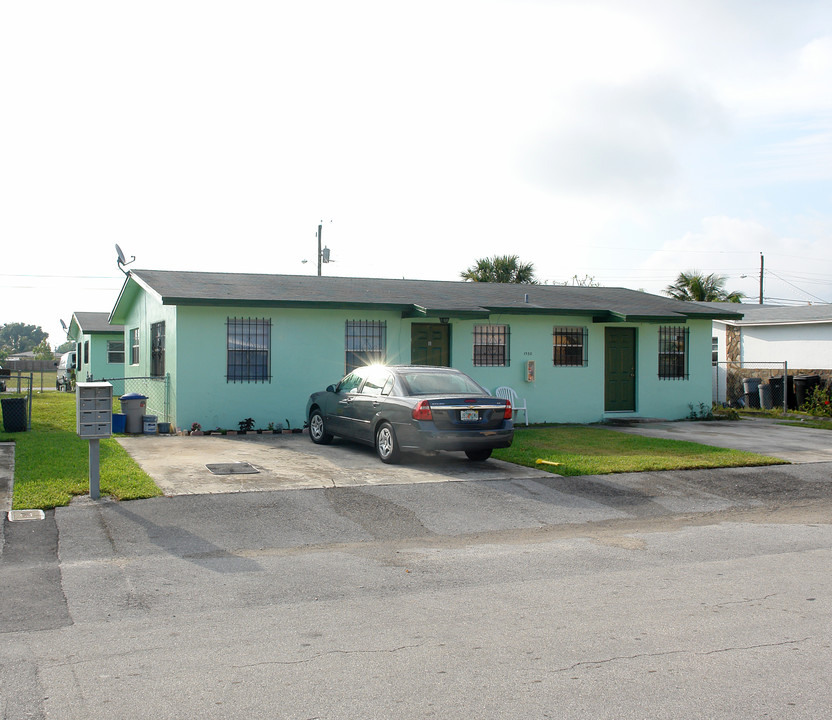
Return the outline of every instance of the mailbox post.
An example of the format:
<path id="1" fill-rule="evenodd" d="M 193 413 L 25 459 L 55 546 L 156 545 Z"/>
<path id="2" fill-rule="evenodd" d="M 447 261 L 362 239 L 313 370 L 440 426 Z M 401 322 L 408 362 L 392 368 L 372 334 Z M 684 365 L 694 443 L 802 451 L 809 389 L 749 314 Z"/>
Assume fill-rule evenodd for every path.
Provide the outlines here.
<path id="1" fill-rule="evenodd" d="M 100 496 L 100 454 L 99 439 L 111 437 L 112 431 L 112 413 L 113 391 L 112 385 L 108 382 L 79 382 L 76 386 L 76 431 L 79 436 L 89 440 L 89 475 L 90 497 L 96 501 Z"/>

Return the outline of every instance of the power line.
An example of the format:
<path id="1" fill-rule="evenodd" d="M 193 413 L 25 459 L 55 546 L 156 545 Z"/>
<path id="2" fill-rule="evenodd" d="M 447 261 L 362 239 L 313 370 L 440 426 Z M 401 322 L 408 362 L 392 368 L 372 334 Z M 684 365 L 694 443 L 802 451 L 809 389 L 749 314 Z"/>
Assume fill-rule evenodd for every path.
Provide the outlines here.
<path id="1" fill-rule="evenodd" d="M 35 274 L 24 274 L 0 273 L 0 277 L 42 279 L 90 279 L 113 280 L 118 280 L 118 276 L 101 276 L 79 275 L 57 275 Z"/>
<path id="2" fill-rule="evenodd" d="M 766 270 L 766 272 L 776 278 L 797 290 L 825 304 L 829 302 L 797 286 L 792 283 L 769 270 Z"/>

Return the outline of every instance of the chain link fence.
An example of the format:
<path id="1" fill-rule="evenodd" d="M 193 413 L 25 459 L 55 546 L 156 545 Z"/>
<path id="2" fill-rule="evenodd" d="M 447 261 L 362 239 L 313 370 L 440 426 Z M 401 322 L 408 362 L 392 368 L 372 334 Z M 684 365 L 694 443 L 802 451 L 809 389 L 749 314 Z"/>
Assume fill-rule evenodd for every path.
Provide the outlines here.
<path id="1" fill-rule="evenodd" d="M 832 370 L 789 369 L 786 362 L 716 362 L 713 366 L 713 399 L 716 404 L 736 408 L 795 410 L 799 409 L 814 387 L 818 386 L 828 388 L 832 379 Z"/>
<path id="2" fill-rule="evenodd" d="M 128 394 L 137 393 L 146 397 L 146 415 L 156 415 L 158 422 L 172 422 L 170 415 L 170 377 L 168 373 L 163 377 L 139 377 L 103 378 L 102 380 L 112 383 L 115 388 L 123 389 L 122 394 Z"/>

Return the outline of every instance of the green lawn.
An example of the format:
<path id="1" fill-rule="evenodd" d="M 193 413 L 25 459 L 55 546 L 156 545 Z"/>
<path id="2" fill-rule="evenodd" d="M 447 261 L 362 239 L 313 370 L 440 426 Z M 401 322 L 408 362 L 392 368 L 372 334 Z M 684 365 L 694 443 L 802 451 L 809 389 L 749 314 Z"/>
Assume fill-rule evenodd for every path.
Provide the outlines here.
<path id="1" fill-rule="evenodd" d="M 495 451 L 494 456 L 503 460 L 564 475 L 604 474 L 609 473 L 783 464 L 781 460 L 745 452 L 705 446 L 683 441 L 651 439 L 594 426 L 555 426 L 538 428 L 516 428 L 514 443 L 511 448 Z M 45 509 L 68 504 L 73 496 L 87 494 L 89 489 L 88 441 L 80 439 L 75 432 L 75 394 L 49 392 L 34 395 L 32 432 L 0 433 L 0 441 L 15 441 L 15 478 L 13 508 L 18 509 Z M 160 496 L 161 491 L 114 439 L 100 440 L 100 492 L 121 500 Z M 538 458 L 557 465 L 537 464 Z"/>
<path id="2" fill-rule="evenodd" d="M 685 441 L 653 439 L 593 426 L 557 426 L 540 428 L 516 428 L 513 445 L 509 448 L 494 451 L 495 458 L 567 476 L 631 472 L 785 464 L 782 460 L 746 452 L 707 446 Z M 538 464 L 539 459 L 547 462 Z"/>
<path id="3" fill-rule="evenodd" d="M 49 392 L 33 395 L 32 430 L 18 433 L 0 432 L 0 441 L 15 441 L 14 509 L 45 509 L 68 504 L 73 496 L 89 494 L 89 441 L 77 437 L 75 429 L 75 394 Z M 100 440 L 100 493 L 122 500 L 152 497 L 162 494 L 154 482 L 113 438 Z"/>

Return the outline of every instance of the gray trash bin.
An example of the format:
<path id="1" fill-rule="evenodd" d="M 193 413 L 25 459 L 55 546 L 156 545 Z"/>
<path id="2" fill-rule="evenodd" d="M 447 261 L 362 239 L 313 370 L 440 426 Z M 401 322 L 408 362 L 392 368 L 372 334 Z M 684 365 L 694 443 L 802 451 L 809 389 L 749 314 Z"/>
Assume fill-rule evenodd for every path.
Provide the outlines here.
<path id="1" fill-rule="evenodd" d="M 768 384 L 760 385 L 759 390 L 760 405 L 762 409 L 770 410 L 773 406 L 772 399 L 772 387 Z"/>
<path id="2" fill-rule="evenodd" d="M 122 411 L 125 416 L 125 433 L 139 434 L 143 433 L 143 415 L 145 415 L 147 397 L 138 393 L 130 393 L 120 397 Z"/>
<path id="3" fill-rule="evenodd" d="M 749 408 L 760 408 L 760 403 L 759 388 L 762 381 L 760 378 L 747 378 L 743 380 L 744 390 Z"/>

